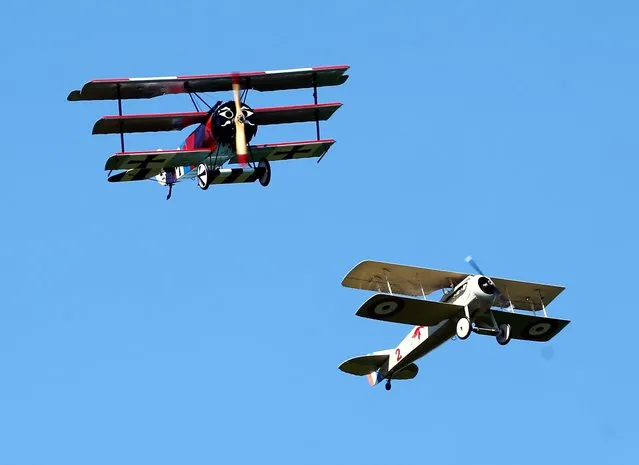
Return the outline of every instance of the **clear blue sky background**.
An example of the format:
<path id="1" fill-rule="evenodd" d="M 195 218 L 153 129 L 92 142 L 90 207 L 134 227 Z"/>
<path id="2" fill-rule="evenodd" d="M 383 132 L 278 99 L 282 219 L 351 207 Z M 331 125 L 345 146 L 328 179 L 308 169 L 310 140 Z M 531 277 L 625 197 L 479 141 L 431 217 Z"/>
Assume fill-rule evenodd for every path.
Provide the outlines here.
<path id="1" fill-rule="evenodd" d="M 632 459 L 639 431 L 636 325 L 637 198 L 638 5 L 630 1 L 447 2 L 121 1 L 107 2 L 13 2 L 3 6 L 0 22 L 3 181 L 1 201 L 0 266 L 0 465 L 160 465 L 228 463 L 340 464 L 437 463 L 596 463 Z M 321 91 L 319 100 L 345 103 L 322 131 L 338 141 L 319 165 L 312 160 L 275 164 L 272 183 L 216 187 L 204 193 L 191 183 L 177 187 L 169 203 L 164 189 L 153 183 L 107 184 L 103 161 L 119 147 L 118 136 L 90 136 L 95 119 L 117 111 L 114 102 L 68 103 L 67 93 L 93 78 L 247 71 L 349 63 L 351 78 L 345 86 Z M 514 341 L 504 349 L 487 336 L 451 342 L 420 361 L 417 379 L 396 383 L 390 393 L 336 369 L 348 357 L 394 346 L 410 327 L 359 319 L 353 313 L 370 293 L 343 288 L 340 280 L 357 262 L 369 258 L 429 267 L 471 272 L 463 257 L 470 254 L 494 276 L 562 284 L 568 289 L 550 307 L 551 314 L 573 322 L 549 345 Z M 187 96 L 125 103 L 125 112 L 189 111 Z M 256 143 L 313 138 L 313 124 L 261 129 Z M 127 149 L 176 148 L 183 134 L 131 135 Z M 311 91 L 248 95 L 254 106 L 311 102 Z"/>

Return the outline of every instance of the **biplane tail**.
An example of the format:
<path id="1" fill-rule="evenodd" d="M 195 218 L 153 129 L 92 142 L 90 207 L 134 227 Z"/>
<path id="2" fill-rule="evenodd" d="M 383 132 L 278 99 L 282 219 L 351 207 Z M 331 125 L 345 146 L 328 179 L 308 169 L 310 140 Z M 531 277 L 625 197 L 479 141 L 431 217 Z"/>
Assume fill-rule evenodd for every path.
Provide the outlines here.
<path id="1" fill-rule="evenodd" d="M 393 349 L 374 352 L 366 355 L 354 357 L 343 362 L 339 367 L 339 369 L 347 373 L 358 376 L 366 376 L 370 386 L 375 386 L 384 379 L 380 372 L 380 370 L 387 362 L 393 351 Z"/>

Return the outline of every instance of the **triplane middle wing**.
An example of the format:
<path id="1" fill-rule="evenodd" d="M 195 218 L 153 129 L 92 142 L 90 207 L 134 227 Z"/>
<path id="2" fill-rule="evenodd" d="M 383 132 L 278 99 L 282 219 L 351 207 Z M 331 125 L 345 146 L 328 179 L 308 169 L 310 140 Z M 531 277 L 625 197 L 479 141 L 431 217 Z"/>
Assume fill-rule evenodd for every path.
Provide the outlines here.
<path id="1" fill-rule="evenodd" d="M 347 80 L 348 65 L 311 68 L 189 76 L 173 76 L 138 78 L 99 79 L 86 82 L 81 89 L 69 92 L 68 101 L 118 100 L 118 114 L 100 118 L 94 125 L 92 134 L 120 134 L 121 150 L 108 159 L 105 166 L 111 182 L 147 180 L 151 179 L 169 187 L 169 199 L 173 184 L 193 178 L 204 191 L 211 185 L 259 181 L 264 187 L 270 183 L 271 173 L 270 162 L 303 158 L 318 158 L 318 163 L 336 141 L 321 138 L 319 123 L 328 120 L 343 105 L 339 102 L 318 103 L 318 88 L 343 85 Z M 128 99 L 147 99 L 170 94 L 188 94 L 196 110 L 190 112 L 123 115 L 121 102 Z M 126 152 L 124 144 L 124 134 L 183 130 L 190 126 L 196 126 L 176 150 Z M 316 127 L 316 139 L 309 141 L 250 144 L 259 126 L 288 124 L 314 122 Z M 313 89 L 313 104 L 252 108 L 245 103 L 248 90 L 267 92 L 306 88 Z M 209 105 L 199 93 L 233 91 L 233 99 Z M 226 164 L 239 164 L 239 167 L 222 168 Z M 111 171 L 119 169 L 127 170 L 113 175 Z M 209 109 L 200 109 L 198 101 Z"/>

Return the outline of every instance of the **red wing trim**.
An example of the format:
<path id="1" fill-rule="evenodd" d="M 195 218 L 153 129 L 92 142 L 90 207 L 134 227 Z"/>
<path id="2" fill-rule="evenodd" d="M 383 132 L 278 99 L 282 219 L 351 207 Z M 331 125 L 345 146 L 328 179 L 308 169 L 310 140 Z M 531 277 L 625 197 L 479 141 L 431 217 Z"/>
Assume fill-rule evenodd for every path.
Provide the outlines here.
<path id="1" fill-rule="evenodd" d="M 233 78 L 239 78 L 242 89 L 251 89 L 259 91 L 271 91 L 302 88 L 342 85 L 349 78 L 344 73 L 349 69 L 349 65 L 340 65 L 282 70 L 185 76 L 169 76 L 134 78 L 98 79 L 87 82 L 81 90 L 72 91 L 67 97 L 68 101 L 91 100 L 135 99 L 146 98 L 151 98 L 167 94 L 174 94 L 192 92 L 204 92 L 231 91 Z"/>

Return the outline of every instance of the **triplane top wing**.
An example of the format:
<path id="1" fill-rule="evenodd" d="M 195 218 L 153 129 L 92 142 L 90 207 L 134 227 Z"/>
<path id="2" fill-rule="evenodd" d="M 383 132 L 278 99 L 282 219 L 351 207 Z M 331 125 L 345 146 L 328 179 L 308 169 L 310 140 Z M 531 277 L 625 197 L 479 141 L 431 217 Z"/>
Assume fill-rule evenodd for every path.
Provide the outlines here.
<path id="1" fill-rule="evenodd" d="M 79 90 L 73 90 L 66 99 L 70 101 L 89 100 L 107 100 L 146 99 L 168 94 L 216 92 L 221 91 L 232 91 L 233 78 L 238 78 L 241 88 L 262 91 L 272 91 L 341 85 L 349 78 L 344 73 L 349 69 L 348 65 L 316 67 L 281 70 L 186 76 L 173 76 L 130 78 L 100 79 L 89 81 Z"/>

